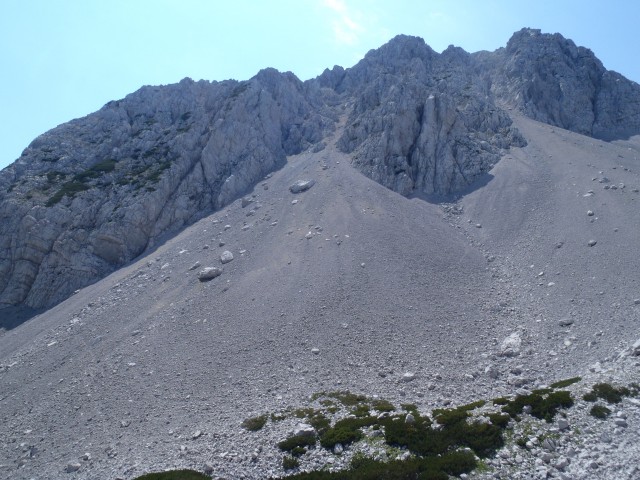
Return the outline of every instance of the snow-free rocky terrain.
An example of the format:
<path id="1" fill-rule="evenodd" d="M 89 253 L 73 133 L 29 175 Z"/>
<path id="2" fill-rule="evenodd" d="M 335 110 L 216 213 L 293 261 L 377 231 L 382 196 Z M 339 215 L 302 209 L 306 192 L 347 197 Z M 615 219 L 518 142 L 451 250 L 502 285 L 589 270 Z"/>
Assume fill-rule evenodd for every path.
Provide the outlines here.
<path id="1" fill-rule="evenodd" d="M 577 404 L 549 424 L 529 417 L 511 428 L 527 445 L 511 441 L 469 478 L 633 479 L 640 477 L 640 399 L 625 397 L 605 420 L 592 417 L 582 395 L 600 381 L 624 387 L 640 380 L 640 235 L 640 85 L 605 69 L 591 52 L 561 37 L 526 29 L 516 33 L 504 50 L 471 54 L 452 47 L 439 55 L 415 37 L 397 37 L 350 69 L 335 68 L 308 82 L 267 69 L 248 82 L 184 82 L 168 87 L 147 87 L 89 116 L 61 126 L 36 139 L 17 162 L 0 172 L 0 320 L 0 477 L 20 479 L 132 479 L 144 473 L 179 468 L 205 471 L 215 478 L 260 479 L 285 475 L 277 443 L 289 435 L 300 419 L 272 421 L 256 433 L 240 426 L 245 418 L 313 405 L 313 393 L 343 390 L 415 405 L 426 415 L 434 408 L 522 393 L 577 375 L 583 379 L 569 387 Z M 317 447 L 299 458 L 303 469 L 343 468 L 357 451 L 376 458 L 383 455 L 374 442 L 363 442 L 336 454 Z M 307 189 L 293 194 L 292 185 L 310 180 Z M 217 268 L 209 281 L 201 277 Z"/>

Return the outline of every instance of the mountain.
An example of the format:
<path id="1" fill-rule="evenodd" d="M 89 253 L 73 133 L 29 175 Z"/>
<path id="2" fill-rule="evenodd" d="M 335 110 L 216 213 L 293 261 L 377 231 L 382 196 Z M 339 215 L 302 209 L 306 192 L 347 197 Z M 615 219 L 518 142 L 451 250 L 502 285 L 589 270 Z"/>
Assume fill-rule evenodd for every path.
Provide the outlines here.
<path id="1" fill-rule="evenodd" d="M 513 35 L 505 50 L 469 54 L 453 46 L 438 55 L 419 38 L 398 36 L 348 70 L 336 67 L 303 84 L 292 74 L 266 69 L 247 82 L 196 82 L 186 79 L 176 85 L 143 88 L 93 114 L 57 127 L 34 140 L 19 159 L 0 174 L 0 213 L 2 236 L 0 255 L 0 307 L 48 308 L 154 247 L 158 242 L 242 195 L 267 174 L 283 166 L 285 157 L 311 147 L 322 148 L 322 138 L 332 130 L 339 116 L 348 111 L 348 121 L 339 141 L 340 150 L 352 155 L 352 164 L 368 177 L 403 195 L 421 194 L 441 199 L 462 192 L 483 178 L 507 148 L 526 144 L 504 108 L 515 108 L 534 119 L 606 140 L 627 137 L 640 131 L 640 86 L 615 73 L 607 71 L 591 52 L 558 35 L 545 35 L 527 28 Z"/>
<path id="2" fill-rule="evenodd" d="M 246 82 L 183 82 L 163 87 L 145 87 L 87 117 L 69 122 L 37 138 L 14 164 L 0 172 L 0 300 L 4 333 L 0 337 L 0 472 L 11 478 L 132 478 L 155 469 L 194 468 L 221 478 L 266 478 L 285 474 L 278 445 L 312 409 L 343 408 L 330 392 L 349 391 L 425 410 L 536 391 L 556 381 L 581 376 L 571 389 L 576 405 L 562 420 L 511 422 L 512 441 L 473 478 L 507 477 L 634 478 L 640 408 L 633 397 L 620 402 L 610 420 L 594 419 L 581 395 L 597 383 L 629 386 L 636 381 L 640 300 L 637 281 L 640 184 L 640 86 L 604 68 L 591 52 L 560 36 L 524 28 L 497 52 L 468 53 L 452 46 L 439 55 L 417 37 L 398 36 L 348 70 L 337 66 L 309 82 L 268 68 Z M 318 447 L 300 456 L 303 468 L 347 467 L 356 451 L 378 459 L 400 454 L 367 430 L 368 443 L 346 448 L 341 455 Z M 243 420 L 266 414 L 267 426 L 256 433 L 242 427 Z"/>

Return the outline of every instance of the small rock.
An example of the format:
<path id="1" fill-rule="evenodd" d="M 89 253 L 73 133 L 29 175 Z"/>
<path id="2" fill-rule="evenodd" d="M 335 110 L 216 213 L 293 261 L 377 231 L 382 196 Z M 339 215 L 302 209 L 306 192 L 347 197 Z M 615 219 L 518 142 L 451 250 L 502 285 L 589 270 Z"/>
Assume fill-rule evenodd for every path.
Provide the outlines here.
<path id="1" fill-rule="evenodd" d="M 333 450 L 334 452 L 334 454 L 339 455 L 343 453 L 344 449 L 341 443 L 336 443 Z"/>
<path id="2" fill-rule="evenodd" d="M 313 236 L 312 232 L 310 230 L 305 236 L 306 239 L 308 240 L 312 238 Z"/>
<path id="3" fill-rule="evenodd" d="M 407 382 L 409 382 L 415 379 L 416 374 L 413 372 L 405 372 L 402 377 L 402 381 Z"/>
<path id="4" fill-rule="evenodd" d="M 408 413 L 405 418 L 405 423 L 412 424 L 414 424 L 416 420 L 415 419 L 414 415 L 410 413 Z"/>
<path id="5" fill-rule="evenodd" d="M 558 322 L 559 326 L 566 327 L 572 325 L 574 322 L 574 320 L 570 318 L 566 317 L 562 317 Z"/>
<path id="6" fill-rule="evenodd" d="M 497 379 L 499 376 L 499 371 L 493 366 L 487 366 L 485 369 L 485 374 L 490 377 L 488 378 Z"/>
<path id="7" fill-rule="evenodd" d="M 289 187 L 290 192 L 295 194 L 303 192 L 309 189 L 314 186 L 315 182 L 314 180 L 301 180 L 297 181 Z"/>
<path id="8" fill-rule="evenodd" d="M 230 229 L 231 227 L 231 225 L 225 225 L 224 228 L 225 231 Z"/>
<path id="9" fill-rule="evenodd" d="M 547 451 L 552 452 L 556 450 L 557 446 L 556 441 L 550 438 L 545 438 L 542 443 L 542 448 Z"/>
<path id="10" fill-rule="evenodd" d="M 77 471 L 81 468 L 81 464 L 79 463 L 70 463 L 66 466 L 65 471 L 67 473 L 72 473 Z"/>
<path id="11" fill-rule="evenodd" d="M 195 440 L 199 438 L 203 435 L 203 432 L 200 430 L 198 430 L 194 432 L 192 436 L 192 439 Z"/>
<path id="12" fill-rule="evenodd" d="M 312 437 L 316 435 L 316 431 L 313 426 L 303 423 L 298 423 L 293 431 L 293 435 L 296 436 L 312 436 Z"/>
<path id="13" fill-rule="evenodd" d="M 199 268 L 201 264 L 200 263 L 199 261 L 195 262 L 189 269 L 189 271 L 195 270 L 195 269 Z"/>
<path id="14" fill-rule="evenodd" d="M 227 250 L 222 253 L 220 257 L 220 260 L 222 264 L 226 264 L 230 262 L 234 259 L 232 252 L 231 252 Z"/>
<path id="15" fill-rule="evenodd" d="M 213 279 L 221 275 L 223 271 L 221 268 L 215 267 L 206 267 L 198 273 L 198 279 L 202 282 L 208 281 Z"/>
<path id="16" fill-rule="evenodd" d="M 561 457 L 555 462 L 554 467 L 560 471 L 564 471 L 569 464 L 569 460 L 565 457 Z"/>
<path id="17" fill-rule="evenodd" d="M 311 349 L 311 352 L 316 355 L 317 355 L 321 352 L 320 351 L 319 349 L 314 347 L 314 348 Z"/>
<path id="18" fill-rule="evenodd" d="M 242 198 L 241 203 L 241 207 L 244 208 L 246 207 L 253 202 L 253 200 L 245 197 L 246 198 Z"/>
<path id="19" fill-rule="evenodd" d="M 588 216 L 593 216 L 594 214 L 595 213 L 591 210 L 588 210 L 587 213 Z"/>
<path id="20" fill-rule="evenodd" d="M 520 335 L 516 332 L 513 332 L 502 341 L 500 349 L 499 355 L 507 357 L 510 357 L 519 355 L 522 342 Z"/>
<path id="21" fill-rule="evenodd" d="M 209 463 L 205 463 L 203 469 L 204 473 L 208 475 L 211 475 L 213 472 L 214 471 L 214 467 Z"/>
<path id="22" fill-rule="evenodd" d="M 564 419 L 560 419 L 559 421 L 558 419 L 558 428 L 560 431 L 564 431 L 569 429 L 569 423 L 568 421 Z"/>
<path id="23" fill-rule="evenodd" d="M 597 243 L 597 241 L 592 239 L 588 241 L 588 246 L 591 247 L 595 246 Z"/>
<path id="24" fill-rule="evenodd" d="M 628 424 L 626 420 L 622 418 L 615 418 L 614 421 L 615 425 L 619 427 L 626 428 L 627 428 Z"/>

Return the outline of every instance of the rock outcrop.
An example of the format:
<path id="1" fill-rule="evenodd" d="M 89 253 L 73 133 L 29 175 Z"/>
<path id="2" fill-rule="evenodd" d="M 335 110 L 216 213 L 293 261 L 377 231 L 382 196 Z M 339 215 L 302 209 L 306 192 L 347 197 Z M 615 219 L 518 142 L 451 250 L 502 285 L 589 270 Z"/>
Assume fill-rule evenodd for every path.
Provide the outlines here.
<path id="1" fill-rule="evenodd" d="M 240 197 L 268 173 L 284 165 L 286 156 L 311 148 L 316 152 L 325 147 L 323 139 L 340 115 L 348 115 L 338 146 L 352 155 L 353 165 L 367 176 L 404 195 L 416 193 L 438 196 L 458 194 L 482 178 L 508 148 L 527 143 L 512 124 L 505 107 L 515 108 L 534 119 L 607 140 L 640 133 L 640 85 L 604 68 L 591 51 L 559 36 L 525 28 L 513 36 L 505 49 L 471 54 L 453 46 L 438 55 L 419 37 L 398 36 L 348 70 L 338 66 L 304 83 L 291 74 L 265 69 L 249 81 L 197 82 L 186 79 L 175 85 L 142 88 L 124 99 L 110 102 L 97 112 L 58 127 L 36 138 L 15 163 L 0 172 L 0 308 L 19 305 L 34 308 L 51 307 L 75 291 L 113 271 L 189 224 Z"/>
<path id="2" fill-rule="evenodd" d="M 625 138 L 640 133 L 640 85 L 613 71 L 608 71 L 589 49 L 576 46 L 574 42 L 558 34 L 542 34 L 540 30 L 525 28 L 514 34 L 505 47 L 491 53 L 482 52 L 473 55 L 480 69 L 490 72 L 492 93 L 503 102 L 518 109 L 531 118 L 583 134 L 606 140 Z"/>
<path id="3" fill-rule="evenodd" d="M 499 160 L 502 150 L 511 146 L 523 146 L 526 142 L 512 126 L 509 116 L 496 106 L 493 98 L 489 95 L 482 77 L 476 74 L 471 56 L 459 48 L 450 47 L 441 54 L 437 54 L 420 39 L 415 37 L 399 36 L 378 50 L 369 52 L 354 68 L 343 71 L 338 67 L 324 73 L 319 79 L 321 83 L 353 97 L 354 106 L 340 143 L 343 150 L 353 154 L 353 163 L 363 173 L 378 182 L 404 195 L 417 191 L 428 194 L 445 195 L 459 192 L 472 184 Z"/>
<path id="4" fill-rule="evenodd" d="M 17 161 L 0 173 L 0 306 L 23 304 L 32 307 L 48 307 L 66 298 L 74 291 L 102 277 L 152 247 L 162 237 L 174 233 L 202 216 L 231 202 L 268 173 L 284 164 L 286 155 L 297 153 L 320 140 L 333 122 L 316 96 L 292 74 L 267 69 L 249 81 L 197 82 L 186 79 L 175 85 L 143 88 L 122 100 L 111 102 L 96 113 L 60 126 L 36 138 Z"/>

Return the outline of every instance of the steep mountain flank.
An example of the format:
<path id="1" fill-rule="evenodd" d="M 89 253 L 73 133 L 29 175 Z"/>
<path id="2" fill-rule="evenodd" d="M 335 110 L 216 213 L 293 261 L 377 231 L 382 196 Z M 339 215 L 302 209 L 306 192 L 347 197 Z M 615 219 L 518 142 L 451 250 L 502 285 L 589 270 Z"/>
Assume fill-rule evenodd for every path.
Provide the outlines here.
<path id="1" fill-rule="evenodd" d="M 0 309 L 10 306 L 49 307 L 155 246 L 159 241 L 241 196 L 266 175 L 284 165 L 286 156 L 310 149 L 320 152 L 339 115 L 348 117 L 337 145 L 361 173 L 402 195 L 425 194 L 435 199 L 450 198 L 478 184 L 510 147 L 523 147 L 527 142 L 513 125 L 506 108 L 514 108 L 534 119 L 603 139 L 625 138 L 640 131 L 640 85 L 604 68 L 591 52 L 558 35 L 541 34 L 539 30 L 523 29 L 512 37 L 505 49 L 471 54 L 452 46 L 439 55 L 418 37 L 398 36 L 347 70 L 337 66 L 304 83 L 291 74 L 266 69 L 248 81 L 196 82 L 186 79 L 175 85 L 143 88 L 122 100 L 111 102 L 97 112 L 55 128 L 35 139 L 15 163 L 0 173 Z"/>
<path id="2" fill-rule="evenodd" d="M 0 306 L 22 304 L 33 307 L 48 307 L 67 297 L 75 290 L 107 274 L 150 248 L 164 235 L 176 232 L 204 215 L 229 203 L 270 172 L 284 164 L 286 155 L 295 153 L 320 140 L 332 123 L 322 106 L 295 76 L 270 69 L 261 72 L 249 82 L 196 82 L 186 79 L 178 84 L 162 87 L 146 87 L 120 101 L 111 102 L 98 112 L 55 128 L 34 140 L 19 159 L 0 174 Z"/>

